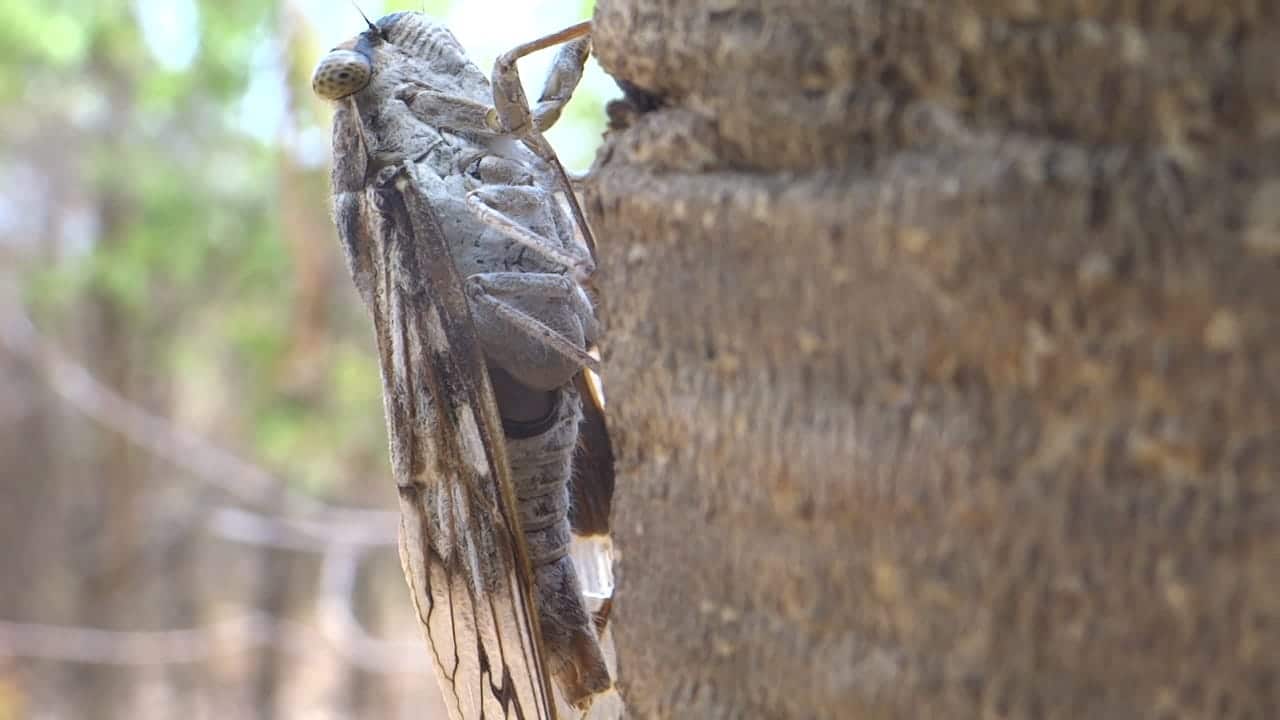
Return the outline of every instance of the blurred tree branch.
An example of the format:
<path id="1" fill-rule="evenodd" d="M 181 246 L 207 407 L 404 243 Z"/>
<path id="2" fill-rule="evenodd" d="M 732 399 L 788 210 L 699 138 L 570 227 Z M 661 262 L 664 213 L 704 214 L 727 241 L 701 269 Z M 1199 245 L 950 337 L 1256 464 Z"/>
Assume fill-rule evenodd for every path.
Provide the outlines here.
<path id="1" fill-rule="evenodd" d="M 11 354 L 30 363 L 47 383 L 50 390 L 79 412 L 138 446 L 184 469 L 205 483 L 220 488 L 241 501 L 253 505 L 270 504 L 274 493 L 283 492 L 282 508 L 288 516 L 308 518 L 292 526 L 290 532 L 308 534 L 322 540 L 337 534 L 347 533 L 366 537 L 385 536 L 387 529 L 396 527 L 398 519 L 396 512 L 335 507 L 289 489 L 282 481 L 263 469 L 209 443 L 197 435 L 139 407 L 97 380 L 87 369 L 71 360 L 39 335 L 29 317 L 16 307 L 0 308 L 0 345 Z"/>

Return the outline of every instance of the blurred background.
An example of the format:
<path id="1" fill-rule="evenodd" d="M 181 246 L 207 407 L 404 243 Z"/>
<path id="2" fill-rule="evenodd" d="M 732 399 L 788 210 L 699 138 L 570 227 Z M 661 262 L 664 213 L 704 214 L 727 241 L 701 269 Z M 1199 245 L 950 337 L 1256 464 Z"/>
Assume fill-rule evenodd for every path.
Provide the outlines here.
<path id="1" fill-rule="evenodd" d="M 364 28 L 348 0 L 61 0 L 0 0 L 0 537 L 0 718 L 444 718 L 392 544 L 396 525 L 373 340 L 342 260 L 328 213 L 329 109 L 309 92 L 309 73 L 321 53 Z M 390 10 L 424 10 L 448 24 L 486 73 L 498 52 L 591 15 L 591 0 L 435 0 L 385 3 L 363 0 L 359 5 L 373 19 Z M 618 91 L 595 64 L 551 139 L 569 168 L 586 169 L 603 130 L 603 103 Z M 525 82 L 536 95 L 551 52 L 522 63 Z"/>

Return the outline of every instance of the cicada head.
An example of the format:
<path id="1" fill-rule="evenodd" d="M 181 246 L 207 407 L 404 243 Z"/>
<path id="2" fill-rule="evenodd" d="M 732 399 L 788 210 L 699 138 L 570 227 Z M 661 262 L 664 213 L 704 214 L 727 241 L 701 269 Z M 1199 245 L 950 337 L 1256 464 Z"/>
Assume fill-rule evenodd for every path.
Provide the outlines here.
<path id="1" fill-rule="evenodd" d="M 395 88 L 409 84 L 445 91 L 474 88 L 487 86 L 483 75 L 467 57 L 463 48 L 448 30 L 421 12 L 397 12 L 368 23 L 368 29 L 334 48 L 319 61 L 312 76 L 312 90 L 323 99 L 337 101 L 365 92 L 395 97 Z"/>

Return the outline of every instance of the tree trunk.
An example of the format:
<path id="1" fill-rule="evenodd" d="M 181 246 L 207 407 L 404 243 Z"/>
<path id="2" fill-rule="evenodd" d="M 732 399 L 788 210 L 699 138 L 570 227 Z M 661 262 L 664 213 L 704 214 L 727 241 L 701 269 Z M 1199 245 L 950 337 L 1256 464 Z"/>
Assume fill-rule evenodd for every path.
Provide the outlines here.
<path id="1" fill-rule="evenodd" d="M 607 389 L 620 466 L 615 528 L 621 557 L 615 624 L 624 694 L 637 718 L 926 717 L 1275 717 L 1280 715 L 1280 492 L 1280 94 L 1276 3 L 867 2 L 858 0 L 598 0 L 593 41 L 600 62 L 629 88 L 588 188 L 588 209 L 600 240 Z"/>

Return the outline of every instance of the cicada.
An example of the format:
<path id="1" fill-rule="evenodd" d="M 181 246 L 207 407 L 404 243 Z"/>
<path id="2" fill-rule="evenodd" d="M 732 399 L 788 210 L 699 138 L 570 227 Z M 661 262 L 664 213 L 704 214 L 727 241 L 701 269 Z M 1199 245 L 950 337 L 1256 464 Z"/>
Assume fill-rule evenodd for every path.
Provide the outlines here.
<path id="1" fill-rule="evenodd" d="M 614 464 L 597 387 L 597 327 L 589 281 L 594 267 L 594 240 L 563 169 L 542 133 L 556 120 L 580 78 L 591 47 L 587 22 L 516 48 L 498 57 L 490 84 L 449 31 L 419 12 L 386 15 L 324 56 L 313 73 L 313 91 L 334 103 L 332 192 L 334 219 L 355 286 L 371 313 L 380 361 L 392 468 L 400 495 L 402 564 L 451 718 L 552 718 L 563 703 L 582 710 L 612 690 L 612 678 L 601 643 L 612 585 L 607 536 Z M 518 57 L 562 44 L 538 104 L 530 109 L 515 65 Z"/>

